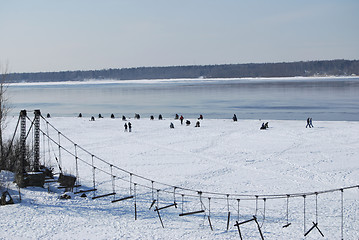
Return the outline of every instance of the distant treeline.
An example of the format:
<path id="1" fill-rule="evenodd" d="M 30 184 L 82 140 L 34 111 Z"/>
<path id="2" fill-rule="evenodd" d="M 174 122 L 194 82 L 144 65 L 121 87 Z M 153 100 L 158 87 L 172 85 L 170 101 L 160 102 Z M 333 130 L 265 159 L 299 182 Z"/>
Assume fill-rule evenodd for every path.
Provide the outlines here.
<path id="1" fill-rule="evenodd" d="M 193 78 L 223 78 L 266 77 L 284 77 L 307 76 L 342 76 L 359 75 L 359 60 L 332 60 L 328 61 L 317 61 L 278 63 L 260 63 L 238 64 L 213 65 L 197 66 L 179 66 L 157 67 L 144 67 L 132 68 L 79 71 L 46 72 L 32 73 L 12 73 L 7 76 L 8 82 L 36 82 L 59 81 L 81 81 L 89 79 L 107 79 L 126 80 L 149 79 Z"/>

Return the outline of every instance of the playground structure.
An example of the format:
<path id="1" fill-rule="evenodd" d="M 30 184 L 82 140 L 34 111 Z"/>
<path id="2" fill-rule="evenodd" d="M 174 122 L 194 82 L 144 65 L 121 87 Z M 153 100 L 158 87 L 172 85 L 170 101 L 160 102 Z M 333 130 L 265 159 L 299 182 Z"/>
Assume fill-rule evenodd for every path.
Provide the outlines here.
<path id="1" fill-rule="evenodd" d="M 165 209 L 172 209 L 179 212 L 177 216 L 182 217 L 195 215 L 203 216 L 206 220 L 210 230 L 214 231 L 212 217 L 217 218 L 226 212 L 226 226 L 224 230 L 229 231 L 233 226 L 237 231 L 241 240 L 247 228 L 254 226 L 258 235 L 261 239 L 265 239 L 265 223 L 278 224 L 289 231 L 294 224 L 299 224 L 298 215 L 291 217 L 291 201 L 302 202 L 302 215 L 303 235 L 307 236 L 316 231 L 324 238 L 325 232 L 320 224 L 320 216 L 318 199 L 324 202 L 327 194 L 334 194 L 338 196 L 338 207 L 335 218 L 336 222 L 333 227 L 337 227 L 341 234 L 341 239 L 344 239 L 344 231 L 347 219 L 345 213 L 344 191 L 359 191 L 359 185 L 319 191 L 302 193 L 268 194 L 264 195 L 258 194 L 252 195 L 212 192 L 197 190 L 156 181 L 129 171 L 99 157 L 74 142 L 51 124 L 48 120 L 42 116 L 40 110 L 35 110 L 33 121 L 29 117 L 25 109 L 20 114 L 14 137 L 20 122 L 20 142 L 22 147 L 17 180 L 18 184 L 24 187 L 43 185 L 52 180 L 47 179 L 44 169 L 49 169 L 48 162 L 55 160 L 59 177 L 55 177 L 55 181 L 59 181 L 59 187 L 77 194 L 92 194 L 91 199 L 110 198 L 111 203 L 128 202 L 133 206 L 134 218 L 138 219 L 138 204 L 148 204 L 148 210 L 155 211 L 162 227 L 166 226 L 162 216 L 167 213 Z M 285 217 L 281 220 L 275 213 L 266 211 L 268 202 L 284 205 L 283 210 Z M 33 152 L 33 160 L 26 159 L 25 153 L 28 140 L 32 140 Z M 64 173 L 65 164 L 73 164 L 74 174 Z M 253 214 L 242 214 L 243 210 L 252 208 Z M 31 123 L 28 129 L 26 125 L 27 121 Z M 221 214 L 215 214 L 220 209 Z M 43 144 L 40 150 L 41 139 Z M 85 173 L 82 177 L 81 173 Z"/>

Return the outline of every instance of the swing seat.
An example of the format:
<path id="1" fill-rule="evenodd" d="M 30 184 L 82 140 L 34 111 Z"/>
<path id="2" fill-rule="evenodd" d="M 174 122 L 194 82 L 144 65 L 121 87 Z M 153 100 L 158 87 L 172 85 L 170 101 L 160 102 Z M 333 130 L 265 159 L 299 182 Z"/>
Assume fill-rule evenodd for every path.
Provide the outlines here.
<path id="1" fill-rule="evenodd" d="M 117 194 L 114 192 L 112 193 L 101 195 L 97 195 L 99 196 L 92 197 L 92 199 L 96 199 L 105 197 Z"/>
<path id="2" fill-rule="evenodd" d="M 174 203 L 163 207 L 157 208 L 157 206 L 154 210 L 154 211 L 158 211 L 164 209 L 174 206 L 176 209 L 177 207 L 177 203 Z"/>
<path id="3" fill-rule="evenodd" d="M 126 197 L 118 199 L 112 200 L 112 204 L 113 203 L 125 200 L 131 199 L 135 196 L 129 196 L 127 197 Z"/>
<path id="4" fill-rule="evenodd" d="M 286 228 L 290 226 L 291 224 L 292 223 L 288 223 L 284 225 L 283 228 Z"/>
<path id="5" fill-rule="evenodd" d="M 190 212 L 179 214 L 179 216 L 183 216 L 196 214 L 205 212 L 205 210 L 200 210 L 198 211 Z"/>

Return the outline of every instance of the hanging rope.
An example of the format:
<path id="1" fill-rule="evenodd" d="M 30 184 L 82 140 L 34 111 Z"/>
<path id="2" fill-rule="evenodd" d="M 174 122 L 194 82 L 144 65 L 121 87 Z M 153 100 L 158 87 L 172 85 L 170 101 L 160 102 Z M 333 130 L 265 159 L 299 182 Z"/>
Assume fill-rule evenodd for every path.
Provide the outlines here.
<path id="1" fill-rule="evenodd" d="M 291 223 L 289 223 L 289 201 L 290 195 L 287 195 L 286 206 L 286 224 L 282 227 L 285 228 L 291 225 Z"/>
<path id="2" fill-rule="evenodd" d="M 184 194 L 182 194 L 182 214 L 184 214 Z"/>
<path id="3" fill-rule="evenodd" d="M 227 232 L 229 230 L 230 216 L 229 200 L 229 194 L 227 194 L 227 210 L 228 214 L 227 221 Z"/>
<path id="4" fill-rule="evenodd" d="M 239 221 L 240 213 L 240 209 L 239 211 L 240 205 L 240 199 L 237 199 L 237 221 Z"/>
<path id="5" fill-rule="evenodd" d="M 137 220 L 137 209 L 136 200 L 137 202 L 136 195 L 136 185 L 138 184 L 134 183 L 134 201 L 135 215 L 135 220 Z"/>
<path id="6" fill-rule="evenodd" d="M 303 206 L 303 210 L 304 224 L 303 223 L 304 227 L 304 235 L 306 232 L 306 195 L 303 195 L 303 202 L 304 200 Z"/>
<path id="7" fill-rule="evenodd" d="M 266 198 L 264 198 L 263 201 L 263 219 L 261 227 L 263 227 L 265 220 L 266 214 L 265 216 L 266 212 Z"/>
<path id="8" fill-rule="evenodd" d="M 343 189 L 339 190 L 341 191 L 341 239 L 344 239 L 344 232 L 343 234 L 344 230 L 344 193 Z"/>
<path id="9" fill-rule="evenodd" d="M 74 144 L 75 151 L 75 155 L 76 171 L 76 179 L 77 185 L 80 185 L 79 172 L 78 163 L 77 148 L 77 144 Z"/>
<path id="10" fill-rule="evenodd" d="M 93 174 L 93 189 L 95 190 L 96 188 L 96 177 L 95 173 L 96 167 L 95 168 L 94 163 L 93 154 L 92 157 L 92 165 L 91 163 Z M 95 193 L 96 191 L 93 191 L 93 197 L 95 197 L 96 193 Z"/>
<path id="11" fill-rule="evenodd" d="M 130 182 L 129 180 L 130 184 L 130 197 L 132 194 L 132 173 L 130 173 Z"/>
<path id="12" fill-rule="evenodd" d="M 115 176 L 113 174 L 113 165 L 110 165 L 111 180 L 112 182 L 112 192 L 115 193 L 116 193 L 115 186 Z M 114 198 L 115 200 L 115 196 L 114 194 Z"/>
<path id="13" fill-rule="evenodd" d="M 315 213 L 316 217 L 316 223 L 318 223 L 318 195 L 316 192 L 315 198 L 316 196 L 315 201 L 315 207 L 316 215 Z"/>
<path id="14" fill-rule="evenodd" d="M 208 219 L 211 230 L 213 231 L 213 229 L 210 217 L 211 217 L 211 204 L 210 203 L 211 199 L 209 196 L 208 201 Z"/>
<path id="15" fill-rule="evenodd" d="M 176 204 L 176 192 L 175 194 L 176 190 L 176 186 L 175 188 L 174 186 L 173 195 L 174 201 L 173 199 L 175 206 Z"/>
<path id="16" fill-rule="evenodd" d="M 47 164 L 46 163 L 46 153 L 45 144 L 46 138 L 45 140 L 45 136 L 44 133 L 42 139 L 43 137 L 43 147 L 44 145 L 43 150 L 43 166 L 49 166 L 50 164 L 51 163 Z"/>
<path id="17" fill-rule="evenodd" d="M 48 158 L 51 159 L 50 148 L 50 140 L 51 139 L 47 138 L 48 150 Z M 48 122 L 46 125 L 47 135 L 49 135 L 49 133 Z M 43 135 L 45 139 L 46 134 L 43 134 Z"/>

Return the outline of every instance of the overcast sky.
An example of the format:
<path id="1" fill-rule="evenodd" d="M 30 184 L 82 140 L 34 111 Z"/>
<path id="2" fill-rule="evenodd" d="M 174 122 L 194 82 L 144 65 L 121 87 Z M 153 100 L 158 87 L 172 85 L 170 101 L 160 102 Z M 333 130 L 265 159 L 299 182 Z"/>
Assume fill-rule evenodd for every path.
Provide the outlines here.
<path id="1" fill-rule="evenodd" d="M 150 66 L 193 65 L 249 63 L 340 59 L 359 59 L 359 0 L 151 0 L 21 0 L 0 0 L 0 62 L 9 64 L 9 72 L 24 72 L 88 70 Z"/>

